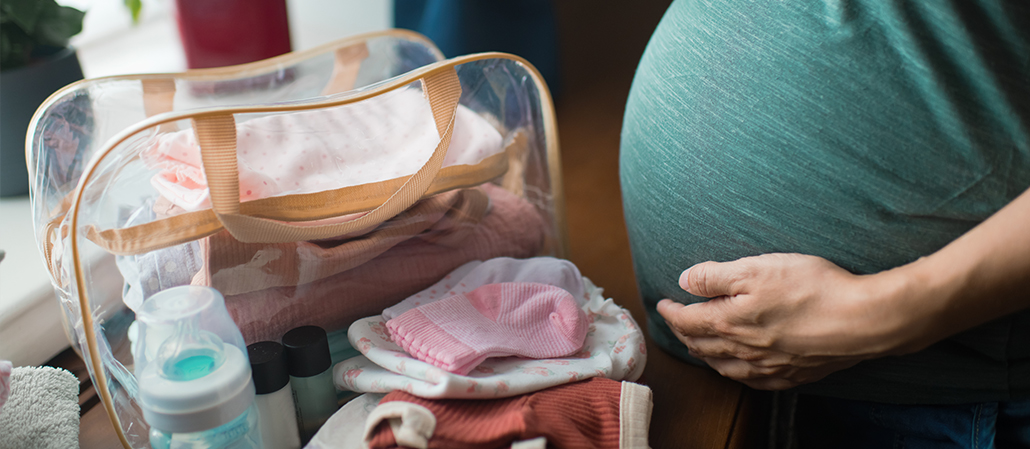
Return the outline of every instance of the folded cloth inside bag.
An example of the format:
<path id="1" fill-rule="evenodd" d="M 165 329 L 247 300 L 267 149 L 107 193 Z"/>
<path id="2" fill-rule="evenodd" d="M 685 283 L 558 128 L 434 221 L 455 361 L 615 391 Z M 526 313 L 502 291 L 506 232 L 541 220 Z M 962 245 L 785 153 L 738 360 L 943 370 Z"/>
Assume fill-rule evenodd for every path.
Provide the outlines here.
<path id="1" fill-rule="evenodd" d="M 283 246 L 273 244 L 253 246 L 240 243 L 224 232 L 212 236 L 201 245 L 207 267 L 193 279 L 195 284 L 210 285 L 226 293 L 226 305 L 248 343 L 264 340 L 276 340 L 294 326 L 317 325 L 329 331 L 345 328 L 357 319 L 378 313 L 438 281 L 456 268 L 468 262 L 502 256 L 529 257 L 538 254 L 545 243 L 545 220 L 531 203 L 495 185 L 485 184 L 479 187 L 490 199 L 490 210 L 474 225 L 445 212 L 421 234 L 379 239 L 374 231 L 358 238 L 342 242 L 294 243 Z M 321 273 L 326 276 L 316 279 L 314 273 Z"/>
<path id="2" fill-rule="evenodd" d="M 427 101 L 418 89 L 406 88 L 351 104 L 323 109 L 257 117 L 237 123 L 237 156 L 239 172 L 240 200 L 245 201 L 289 194 L 318 192 L 377 182 L 415 173 L 430 157 L 440 138 Z M 158 135 L 141 157 L 148 167 L 160 169 L 150 182 L 166 200 L 186 211 L 194 211 L 211 207 L 198 144 L 192 129 Z M 502 151 L 502 136 L 488 121 L 466 107 L 459 105 L 455 118 L 453 136 L 442 166 L 474 164 L 487 157 Z"/>

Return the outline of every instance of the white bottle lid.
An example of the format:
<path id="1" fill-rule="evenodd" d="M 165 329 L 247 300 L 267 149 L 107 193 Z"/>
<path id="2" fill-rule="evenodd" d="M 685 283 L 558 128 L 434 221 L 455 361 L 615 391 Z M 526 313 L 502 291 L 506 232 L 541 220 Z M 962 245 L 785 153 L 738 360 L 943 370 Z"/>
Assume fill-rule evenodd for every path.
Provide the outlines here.
<path id="1" fill-rule="evenodd" d="M 158 364 L 149 364 L 138 377 L 139 391 L 139 401 L 146 421 L 153 428 L 172 433 L 194 432 L 211 429 L 227 423 L 239 416 L 253 403 L 255 393 L 249 362 L 243 353 L 235 345 L 224 345 L 225 359 L 221 366 L 205 376 L 186 381 L 172 380 L 161 376 L 158 371 Z"/>

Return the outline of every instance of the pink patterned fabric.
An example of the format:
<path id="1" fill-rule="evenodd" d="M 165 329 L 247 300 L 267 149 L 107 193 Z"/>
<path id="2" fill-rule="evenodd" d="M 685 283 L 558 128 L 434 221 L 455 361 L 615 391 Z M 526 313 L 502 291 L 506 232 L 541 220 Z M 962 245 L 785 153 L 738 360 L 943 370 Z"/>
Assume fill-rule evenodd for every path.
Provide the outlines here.
<path id="1" fill-rule="evenodd" d="M 241 202 L 294 193 L 309 193 L 377 182 L 415 173 L 428 159 L 440 139 L 427 101 L 418 89 L 402 89 L 357 103 L 332 108 L 272 115 L 250 119 L 237 125 L 238 166 Z M 141 156 L 147 166 L 159 169 L 150 182 L 167 201 L 189 212 L 211 207 L 197 139 L 191 129 L 159 135 Z M 442 166 L 473 164 L 502 150 L 502 136 L 486 120 L 464 106 L 459 106 L 455 120 L 453 136 Z"/>
<path id="2" fill-rule="evenodd" d="M 493 357 L 520 356 L 533 359 L 555 358 L 573 354 L 582 347 L 587 329 L 586 316 L 570 293 L 563 289 L 545 284 L 527 282 L 491 284 L 413 309 L 386 323 L 393 341 L 414 357 L 456 374 L 465 375 L 487 358 Z"/>
<path id="3" fill-rule="evenodd" d="M 9 396 L 10 392 L 10 378 L 13 368 L 12 362 L 8 361 L 0 360 L 0 408 L 1 410 Z"/>
<path id="4" fill-rule="evenodd" d="M 456 268 L 470 261 L 504 256 L 522 258 L 538 255 L 545 243 L 547 224 L 534 206 L 525 200 L 495 185 L 485 184 L 481 187 L 490 199 L 491 210 L 459 240 L 430 231 L 410 238 L 356 267 L 331 276 L 295 286 L 280 286 L 226 297 L 226 305 L 248 343 L 265 340 L 277 340 L 288 330 L 301 325 L 317 325 L 329 331 L 344 329 L 357 319 L 381 313 L 384 308 L 395 304 L 440 280 Z"/>

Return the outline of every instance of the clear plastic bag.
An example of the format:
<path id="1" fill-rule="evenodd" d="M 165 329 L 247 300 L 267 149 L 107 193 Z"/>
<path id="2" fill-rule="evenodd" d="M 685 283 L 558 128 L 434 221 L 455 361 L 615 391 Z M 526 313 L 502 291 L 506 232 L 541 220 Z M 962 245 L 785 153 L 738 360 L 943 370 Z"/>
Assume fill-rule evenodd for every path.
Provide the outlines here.
<path id="1" fill-rule="evenodd" d="M 132 346 L 135 312 L 150 295 L 181 285 L 212 286 L 224 294 L 226 306 L 247 343 L 278 338 L 292 327 L 316 323 L 332 334 L 423 289 L 466 262 L 504 256 L 566 255 L 559 157 L 553 107 L 542 78 L 528 62 L 508 54 L 488 53 L 443 60 L 438 50 L 421 36 L 397 30 L 352 38 L 309 51 L 240 66 L 167 75 L 125 76 L 82 81 L 64 88 L 45 102 L 32 120 L 27 145 L 37 240 L 51 272 L 71 341 L 86 360 L 97 389 L 127 447 L 147 447 L 148 428 L 138 406 Z"/>

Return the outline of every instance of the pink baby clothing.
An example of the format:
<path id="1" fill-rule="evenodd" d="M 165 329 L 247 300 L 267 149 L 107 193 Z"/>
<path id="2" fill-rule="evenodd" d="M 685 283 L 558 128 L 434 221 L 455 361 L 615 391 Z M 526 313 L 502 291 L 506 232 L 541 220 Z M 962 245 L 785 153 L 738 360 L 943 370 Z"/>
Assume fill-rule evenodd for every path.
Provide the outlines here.
<path id="1" fill-rule="evenodd" d="M 587 329 L 586 316 L 570 293 L 558 287 L 537 283 L 511 283 L 488 284 L 465 294 L 459 294 L 415 308 L 387 322 L 391 338 L 410 355 L 453 373 L 465 375 L 487 358 L 517 355 L 533 359 L 557 358 L 575 353 L 581 348 Z"/>
<path id="2" fill-rule="evenodd" d="M 395 246 L 416 236 L 422 237 L 458 234 L 464 235 L 480 223 L 489 209 L 489 198 L 482 189 L 474 188 L 444 192 L 423 200 L 364 234 L 314 242 L 303 241 L 282 243 L 248 243 L 240 242 L 224 231 L 201 241 L 202 266 L 194 280 L 194 285 L 210 285 L 226 295 L 237 295 L 274 287 L 301 285 L 341 273 L 356 267 L 382 254 Z M 448 216 L 459 216 L 454 220 L 444 220 Z"/>
<path id="3" fill-rule="evenodd" d="M 11 361 L 0 360 L 0 409 L 1 411 L 10 394 L 10 378 L 13 368 Z"/>
<path id="4" fill-rule="evenodd" d="M 525 259 L 516 259 L 509 257 L 499 257 L 484 261 L 475 261 L 465 264 L 446 275 L 437 283 L 407 298 L 403 301 L 382 311 L 382 315 L 385 320 L 391 320 L 416 307 L 456 295 L 468 293 L 484 285 L 508 282 L 535 282 L 559 287 L 569 292 L 578 303 L 583 304 L 589 299 L 585 291 L 582 276 L 576 266 L 569 261 L 550 257 L 537 257 Z"/>
<path id="5" fill-rule="evenodd" d="M 241 202 L 289 194 L 318 192 L 377 182 L 413 174 L 427 161 L 440 140 L 428 103 L 419 89 L 406 88 L 347 105 L 323 109 L 262 116 L 239 122 L 237 126 L 237 153 Z M 206 180 L 195 135 L 191 129 L 158 135 L 141 156 L 147 166 L 158 171 L 150 182 L 166 200 L 189 212 L 210 207 Z M 489 122 L 464 106 L 459 106 L 455 118 L 453 136 L 442 166 L 474 164 L 502 150 L 502 136 Z"/>
<path id="6" fill-rule="evenodd" d="M 363 354 L 343 361 L 334 366 L 334 381 L 338 389 L 379 393 L 402 390 L 423 398 L 447 398 L 484 399 L 514 396 L 593 377 L 604 377 L 615 380 L 636 380 L 642 375 L 646 361 L 646 348 L 642 331 L 627 311 L 611 300 L 603 297 L 602 290 L 583 277 L 584 288 L 590 299 L 580 306 L 590 324 L 581 350 L 569 356 L 549 359 L 528 359 L 516 357 L 488 358 L 466 375 L 454 374 L 411 356 L 393 341 L 384 319 L 380 315 L 359 319 L 349 327 L 347 335 L 352 346 Z"/>
<path id="7" fill-rule="evenodd" d="M 387 304 L 395 304 L 438 281 L 456 268 L 470 261 L 502 256 L 531 257 L 544 249 L 546 224 L 541 215 L 531 203 L 495 185 L 485 184 L 479 187 L 490 198 L 491 208 L 475 226 L 456 227 L 445 224 L 452 220 L 446 216 L 437 223 L 445 228 L 437 231 L 430 230 L 397 243 L 358 266 L 318 279 L 293 285 L 284 285 L 226 295 L 226 305 L 248 343 L 265 340 L 276 340 L 288 330 L 301 325 L 317 325 L 329 331 L 343 329 L 359 318 L 379 314 Z M 270 277 L 276 272 L 287 273 L 286 267 L 274 266 L 276 260 L 288 256 L 275 252 L 282 249 L 270 244 L 268 251 L 255 251 L 247 266 Z M 217 262 L 204 277 L 208 280 L 232 280 L 219 273 L 240 265 L 223 265 Z M 293 269 L 300 280 L 308 265 L 316 265 L 318 258 L 297 258 L 298 264 Z M 314 251 L 317 247 L 313 244 L 294 247 L 294 251 Z M 202 251 L 206 260 L 212 261 L 210 252 Z"/>

